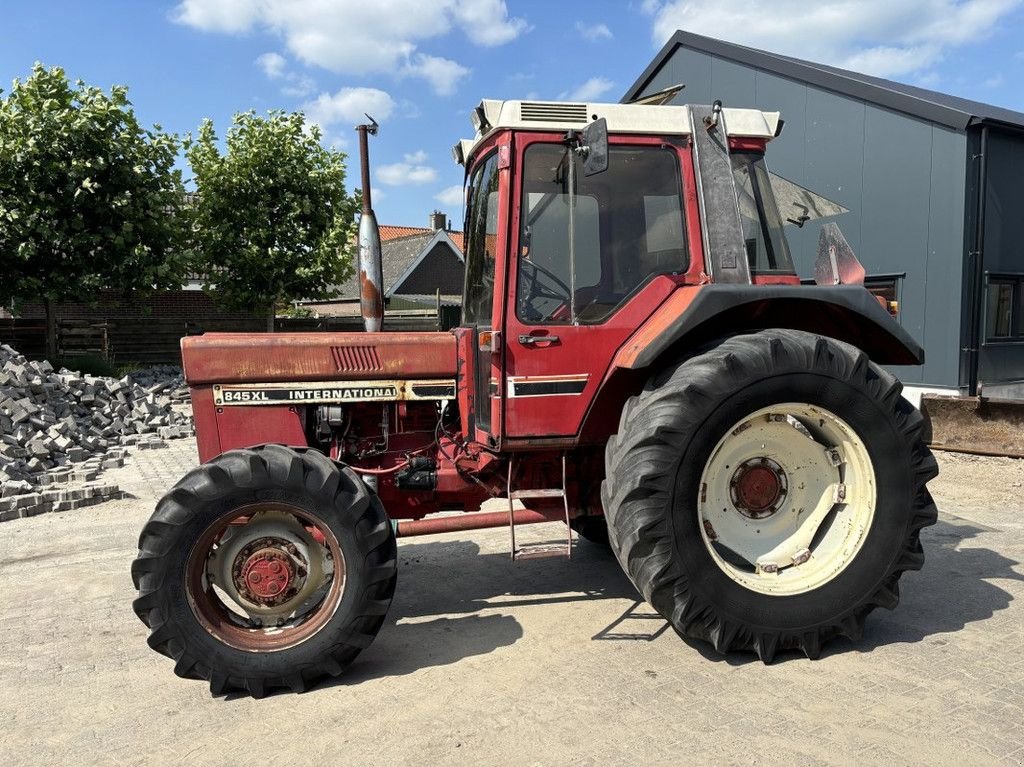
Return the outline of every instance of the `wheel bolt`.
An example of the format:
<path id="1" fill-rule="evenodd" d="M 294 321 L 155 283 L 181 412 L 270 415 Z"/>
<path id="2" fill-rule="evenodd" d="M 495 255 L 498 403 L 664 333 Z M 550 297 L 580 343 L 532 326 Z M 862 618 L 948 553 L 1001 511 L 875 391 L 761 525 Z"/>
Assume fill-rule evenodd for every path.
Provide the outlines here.
<path id="1" fill-rule="evenodd" d="M 794 565 L 800 565 L 805 563 L 811 558 L 811 554 L 810 550 L 805 548 L 798 552 L 793 556 L 793 561 Z"/>

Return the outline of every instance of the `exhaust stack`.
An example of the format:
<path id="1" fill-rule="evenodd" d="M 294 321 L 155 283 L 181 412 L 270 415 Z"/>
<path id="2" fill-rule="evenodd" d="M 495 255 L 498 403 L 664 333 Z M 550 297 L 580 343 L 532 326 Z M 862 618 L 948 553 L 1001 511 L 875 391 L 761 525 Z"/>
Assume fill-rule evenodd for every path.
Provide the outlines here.
<path id="1" fill-rule="evenodd" d="M 378 225 L 372 207 L 368 152 L 368 136 L 377 134 L 379 126 L 374 119 L 367 114 L 369 123 L 355 126 L 359 135 L 362 193 L 362 208 L 358 236 L 358 263 L 360 278 L 360 303 L 365 332 L 378 332 L 382 330 L 383 314 L 383 290 L 382 257 Z"/>

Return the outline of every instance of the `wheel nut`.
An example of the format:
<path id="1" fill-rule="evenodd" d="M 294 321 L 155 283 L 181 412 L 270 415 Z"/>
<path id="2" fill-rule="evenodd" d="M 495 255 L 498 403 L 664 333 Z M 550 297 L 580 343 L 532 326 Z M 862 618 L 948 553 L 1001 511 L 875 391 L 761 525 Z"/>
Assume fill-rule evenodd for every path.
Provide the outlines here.
<path id="1" fill-rule="evenodd" d="M 805 548 L 797 552 L 793 557 L 793 565 L 799 565 L 803 564 L 808 561 L 811 557 L 811 553 L 809 549 Z"/>

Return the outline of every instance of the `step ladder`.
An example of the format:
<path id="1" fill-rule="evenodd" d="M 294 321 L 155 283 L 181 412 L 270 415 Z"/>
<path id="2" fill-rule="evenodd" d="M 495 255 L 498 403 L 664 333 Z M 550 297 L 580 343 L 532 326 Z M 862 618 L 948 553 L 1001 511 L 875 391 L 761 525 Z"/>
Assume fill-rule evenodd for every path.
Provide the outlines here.
<path id="1" fill-rule="evenodd" d="M 570 518 L 566 486 L 566 456 L 561 454 L 561 488 L 527 488 L 513 489 L 513 480 L 515 476 L 515 456 L 510 457 L 508 470 L 507 487 L 509 525 L 511 544 L 511 557 L 512 561 L 556 557 L 572 558 L 572 530 L 569 524 Z M 564 509 L 564 520 L 566 527 L 566 543 L 552 545 L 544 544 L 530 545 L 518 549 L 516 541 L 514 510 L 514 501 L 524 499 L 552 499 L 561 498 Z"/>

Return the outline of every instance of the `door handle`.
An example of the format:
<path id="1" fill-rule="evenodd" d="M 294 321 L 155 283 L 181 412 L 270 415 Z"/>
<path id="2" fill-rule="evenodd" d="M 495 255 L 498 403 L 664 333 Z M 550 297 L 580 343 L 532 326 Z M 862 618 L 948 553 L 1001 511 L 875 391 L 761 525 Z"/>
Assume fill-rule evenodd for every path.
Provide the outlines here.
<path id="1" fill-rule="evenodd" d="M 554 335 L 546 335 L 540 336 L 521 334 L 518 338 L 519 343 L 523 345 L 530 345 L 543 344 L 558 343 L 560 340 L 558 336 Z"/>

